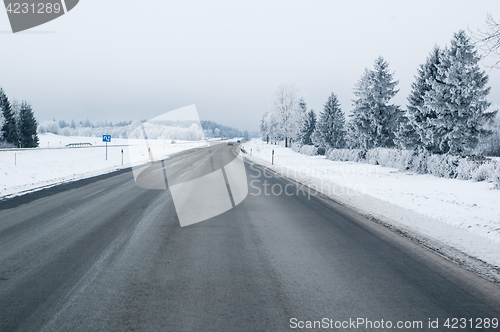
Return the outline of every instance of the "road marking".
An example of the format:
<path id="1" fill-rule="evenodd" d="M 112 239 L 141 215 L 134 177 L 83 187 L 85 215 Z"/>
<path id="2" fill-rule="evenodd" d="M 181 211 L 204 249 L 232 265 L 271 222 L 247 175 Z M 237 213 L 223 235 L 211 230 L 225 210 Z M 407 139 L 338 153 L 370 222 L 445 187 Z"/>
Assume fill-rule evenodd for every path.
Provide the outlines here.
<path id="1" fill-rule="evenodd" d="M 226 173 L 224 166 L 221 168 L 223 176 L 225 181 L 229 196 L 233 209 L 236 206 L 234 200 L 231 190 Z"/>

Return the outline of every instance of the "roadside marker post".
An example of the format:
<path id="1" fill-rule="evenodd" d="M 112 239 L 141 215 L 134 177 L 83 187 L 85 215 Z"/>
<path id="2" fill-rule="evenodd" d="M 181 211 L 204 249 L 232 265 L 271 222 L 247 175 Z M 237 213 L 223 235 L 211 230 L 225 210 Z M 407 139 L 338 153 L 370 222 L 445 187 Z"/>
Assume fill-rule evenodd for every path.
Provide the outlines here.
<path id="1" fill-rule="evenodd" d="M 272 151 L 272 165 L 274 165 L 274 148 Z"/>
<path id="2" fill-rule="evenodd" d="M 122 159 L 122 166 L 123 164 L 123 149 L 121 149 Z"/>
<path id="3" fill-rule="evenodd" d="M 106 161 L 107 159 L 107 143 L 110 142 L 111 142 L 111 135 L 103 135 L 102 141 L 106 143 Z"/>

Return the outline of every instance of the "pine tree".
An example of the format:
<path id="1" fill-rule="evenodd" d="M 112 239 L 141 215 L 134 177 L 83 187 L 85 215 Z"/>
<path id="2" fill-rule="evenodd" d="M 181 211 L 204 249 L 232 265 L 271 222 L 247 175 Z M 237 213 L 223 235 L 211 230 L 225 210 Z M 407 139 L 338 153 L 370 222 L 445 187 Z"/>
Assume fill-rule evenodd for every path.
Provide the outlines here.
<path id="1" fill-rule="evenodd" d="M 393 74 L 389 72 L 388 64 L 381 56 L 375 60 L 375 66 L 374 70 L 370 70 L 366 69 L 364 74 L 357 84 L 354 93 L 357 98 L 354 102 L 350 125 L 352 129 L 355 141 L 355 145 L 362 148 L 383 147 L 390 147 L 394 146 L 395 133 L 401 121 L 401 112 L 398 106 L 388 103 L 398 92 L 395 88 L 399 81 L 393 81 Z"/>
<path id="2" fill-rule="evenodd" d="M 32 108 L 27 102 L 23 101 L 21 105 L 19 117 L 19 124 L 20 144 L 22 148 L 33 148 L 38 147 L 39 142 L 37 134 L 37 123 L 33 113 Z"/>
<path id="3" fill-rule="evenodd" d="M 302 128 L 303 124 L 307 117 L 307 105 L 304 99 L 300 98 L 298 102 L 297 126 L 296 128 L 295 137 L 294 136 L 292 140 L 302 142 Z"/>
<path id="4" fill-rule="evenodd" d="M 432 89 L 432 82 L 436 80 L 438 73 L 438 68 L 444 51 L 437 46 L 435 46 L 424 64 L 421 64 L 418 70 L 418 74 L 415 78 L 415 82 L 413 82 L 411 92 L 407 99 L 408 100 L 407 109 L 404 113 L 402 121 L 396 133 L 395 143 L 400 147 L 409 149 L 421 146 L 426 147 L 429 151 L 434 152 L 438 149 L 432 144 L 433 140 L 433 133 L 430 123 L 430 119 L 436 119 L 436 113 L 428 108 L 424 102 L 424 95 Z"/>
<path id="5" fill-rule="evenodd" d="M 487 86 L 488 76 L 479 67 L 478 63 L 480 59 L 474 46 L 465 32 L 462 30 L 455 34 L 449 47 L 446 51 L 437 67 L 437 74 L 435 79 L 431 81 L 431 89 L 425 93 L 424 104 L 430 111 L 435 113 L 435 118 L 429 118 L 431 136 L 431 143 L 438 148 L 441 153 L 461 154 L 469 152 L 477 146 L 480 137 L 485 137 L 491 133 L 483 128 L 485 124 L 495 117 L 496 112 L 485 112 L 490 103 L 485 99 L 491 89 Z"/>
<path id="6" fill-rule="evenodd" d="M 345 145 L 345 117 L 343 112 L 341 111 L 340 104 L 336 95 L 332 92 L 324 106 L 324 110 L 320 113 L 317 125 L 317 130 L 322 143 L 322 146 L 330 148 L 343 148 Z"/>
<path id="7" fill-rule="evenodd" d="M 12 108 L 8 98 L 4 92 L 4 90 L 0 88 L 0 106 L 4 120 L 3 125 L 1 129 L 2 138 L 8 143 L 15 145 L 17 147 L 19 144 L 18 129 L 16 123 L 16 119 L 15 114 Z"/>
<path id="8" fill-rule="evenodd" d="M 300 135 L 301 144 L 306 145 L 313 145 L 311 137 L 316 127 L 316 116 L 314 110 L 311 109 L 309 112 L 307 112 L 302 124 Z"/>

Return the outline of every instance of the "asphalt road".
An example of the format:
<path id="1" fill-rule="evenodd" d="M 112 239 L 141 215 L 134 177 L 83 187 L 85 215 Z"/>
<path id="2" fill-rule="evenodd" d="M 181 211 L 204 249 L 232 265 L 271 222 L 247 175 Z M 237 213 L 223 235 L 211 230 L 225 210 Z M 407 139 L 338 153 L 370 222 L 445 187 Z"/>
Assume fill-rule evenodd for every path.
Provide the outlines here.
<path id="1" fill-rule="evenodd" d="M 257 166 L 245 163 L 250 191 L 246 199 L 234 208 L 208 220 L 185 227 L 180 226 L 169 190 L 147 190 L 136 185 L 130 170 L 47 189 L 0 203 L 0 331 L 284 331 L 301 326 L 299 321 L 319 321 L 325 318 L 343 323 L 360 318 L 371 320 L 372 324 L 422 321 L 422 330 L 448 330 L 443 325 L 447 318 L 482 319 L 500 318 L 500 288 L 411 242 L 327 199 L 288 189 L 289 194 L 274 195 L 270 190 L 274 184 L 274 194 L 291 182 L 277 177 Z M 168 160 L 164 167 L 175 168 L 175 164 L 196 163 L 198 151 L 188 151 Z M 185 166 L 169 171 L 180 179 L 189 175 Z M 346 330 L 359 331 L 367 330 L 382 331 L 388 328 L 366 329 L 366 325 L 354 327 L 350 324 Z M 439 329 L 428 329 L 429 320 L 439 319 Z M 231 151 L 231 147 L 218 146 L 224 157 Z"/>

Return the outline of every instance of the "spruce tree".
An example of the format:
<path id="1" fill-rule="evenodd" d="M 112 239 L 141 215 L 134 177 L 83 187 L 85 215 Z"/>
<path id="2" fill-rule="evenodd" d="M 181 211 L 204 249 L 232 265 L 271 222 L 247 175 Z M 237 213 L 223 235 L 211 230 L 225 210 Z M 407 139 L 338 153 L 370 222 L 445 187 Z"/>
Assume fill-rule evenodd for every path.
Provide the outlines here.
<path id="1" fill-rule="evenodd" d="M 298 102 L 297 127 L 296 136 L 295 134 L 294 141 L 298 141 L 302 144 L 303 133 L 302 135 L 303 124 L 307 117 L 307 105 L 304 99 L 300 98 Z"/>
<path id="2" fill-rule="evenodd" d="M 374 70 L 366 69 L 364 74 L 357 84 L 354 93 L 357 98 L 354 102 L 354 108 L 351 115 L 351 124 L 355 141 L 355 145 L 362 148 L 383 147 L 390 147 L 394 146 L 395 133 L 401 121 L 401 112 L 398 106 L 388 103 L 398 92 L 395 88 L 399 81 L 393 81 L 393 74 L 389 72 L 388 64 L 381 56 L 375 60 Z"/>
<path id="3" fill-rule="evenodd" d="M 415 80 L 412 85 L 410 94 L 407 99 L 408 100 L 407 109 L 404 113 L 401 123 L 396 134 L 396 143 L 399 147 L 409 149 L 422 146 L 434 153 L 438 149 L 433 143 L 433 131 L 431 126 L 430 119 L 436 119 L 436 113 L 425 105 L 424 98 L 425 94 L 432 89 L 432 82 L 436 80 L 438 73 L 438 67 L 444 52 L 436 45 L 428 57 L 425 63 L 420 65 L 417 76 L 415 76 Z"/>
<path id="4" fill-rule="evenodd" d="M 0 106 L 4 120 L 3 125 L 1 129 L 1 135 L 5 142 L 15 145 L 17 147 L 19 144 L 18 129 L 16 123 L 15 113 L 12 109 L 10 102 L 3 89 L 0 88 Z"/>
<path id="5" fill-rule="evenodd" d="M 325 104 L 322 112 L 320 113 L 317 125 L 317 130 L 323 146 L 330 148 L 343 148 L 345 145 L 345 117 L 340 107 L 337 96 L 333 93 L 332 93 Z"/>
<path id="6" fill-rule="evenodd" d="M 37 134 L 37 123 L 33 113 L 32 108 L 27 102 L 23 101 L 21 105 L 20 113 L 19 118 L 19 124 L 20 144 L 22 148 L 33 148 L 38 147 L 39 142 Z"/>
<path id="7" fill-rule="evenodd" d="M 316 127 L 316 116 L 314 110 L 311 109 L 309 112 L 307 112 L 302 124 L 300 139 L 301 139 L 301 144 L 306 145 L 312 145 L 313 143 L 311 139 L 311 135 L 312 135 Z"/>
<path id="8" fill-rule="evenodd" d="M 430 111 L 435 113 L 435 118 L 429 118 L 431 136 L 431 143 L 437 147 L 441 153 L 461 154 L 468 153 L 476 147 L 480 137 L 486 137 L 490 132 L 484 129 L 484 125 L 494 117 L 496 112 L 485 112 L 490 104 L 486 99 L 490 89 L 487 85 L 488 77 L 480 68 L 478 64 L 480 57 L 464 30 L 462 30 L 455 34 L 448 49 L 447 49 L 437 67 L 437 74 L 435 79 L 431 81 L 431 89 L 425 93 L 424 103 Z"/>

